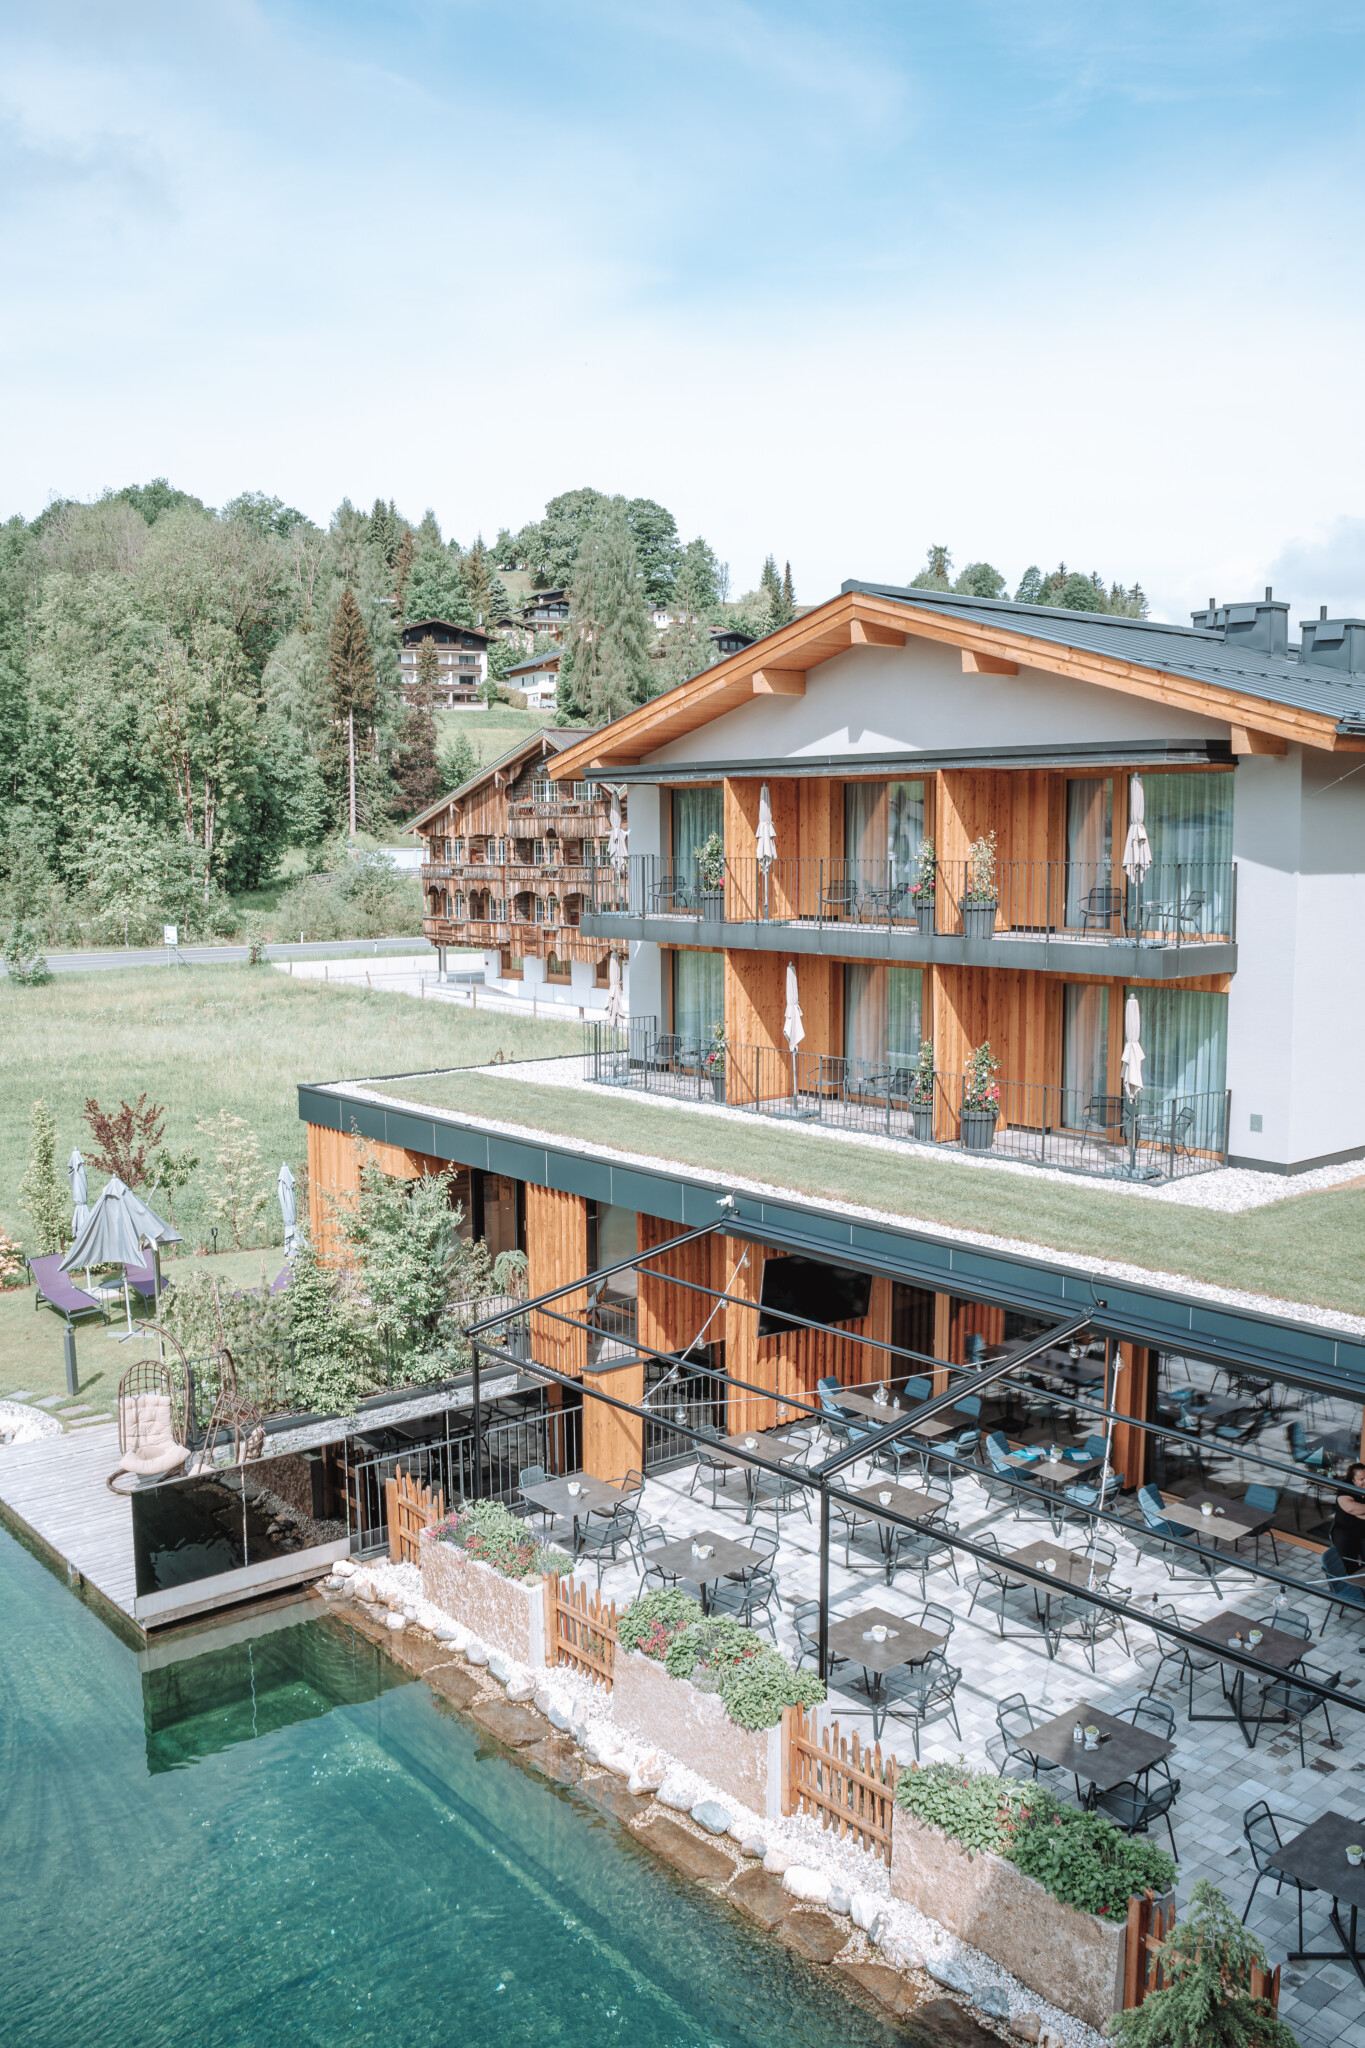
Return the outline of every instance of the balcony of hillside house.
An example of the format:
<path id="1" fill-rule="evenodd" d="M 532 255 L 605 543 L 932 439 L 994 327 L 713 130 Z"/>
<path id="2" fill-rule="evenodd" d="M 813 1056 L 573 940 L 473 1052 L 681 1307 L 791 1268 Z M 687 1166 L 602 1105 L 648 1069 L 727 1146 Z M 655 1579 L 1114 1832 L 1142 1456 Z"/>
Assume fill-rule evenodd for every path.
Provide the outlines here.
<path id="1" fill-rule="evenodd" d="M 1161 859 L 1132 877 L 1116 861 L 996 861 L 990 890 L 982 891 L 966 860 L 937 860 L 922 866 L 848 859 L 726 857 L 723 865 L 633 854 L 623 864 L 595 869 L 584 897 L 583 928 L 592 936 L 877 960 L 1013 967 L 1046 972 L 1132 974 L 1151 980 L 1236 971 L 1236 862 Z"/>
<path id="2" fill-rule="evenodd" d="M 558 784 L 546 779 L 533 781 L 530 797 L 517 797 L 508 806 L 509 818 L 529 817 L 578 818 L 592 823 L 595 830 L 599 819 L 606 820 L 611 794 L 604 785 L 593 781 Z"/>
<path id="3" fill-rule="evenodd" d="M 1180 1179 L 1227 1165 L 1230 1097 L 1227 1090 L 1193 1092 L 1147 1087 L 1132 1097 L 1085 1088 L 994 1080 L 983 1097 L 966 1073 L 931 1071 L 915 1058 L 889 1051 L 877 1060 L 733 1043 L 660 1030 L 654 1017 L 639 1017 L 617 1026 L 598 1021 L 585 1024 L 583 1075 L 587 1081 L 673 1100 L 692 1101 L 814 1128 L 862 1132 L 906 1146 L 930 1148 L 1102 1178 L 1152 1182 Z"/>

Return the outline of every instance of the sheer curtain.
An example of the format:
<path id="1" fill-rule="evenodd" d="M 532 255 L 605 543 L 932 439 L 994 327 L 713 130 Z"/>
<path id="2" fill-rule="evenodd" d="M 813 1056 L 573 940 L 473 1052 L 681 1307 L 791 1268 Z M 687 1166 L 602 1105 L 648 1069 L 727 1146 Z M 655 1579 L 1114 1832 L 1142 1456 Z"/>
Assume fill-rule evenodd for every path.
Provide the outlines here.
<path id="1" fill-rule="evenodd" d="M 1107 1094 L 1108 986 L 1065 984 L 1063 990 L 1063 1124 L 1072 1128 L 1079 1125 L 1092 1098 Z"/>
<path id="2" fill-rule="evenodd" d="M 673 1031 L 685 1043 L 705 1049 L 711 1044 L 715 1024 L 724 1020 L 723 956 L 720 952 L 679 950 L 673 953 Z"/>
<path id="3" fill-rule="evenodd" d="M 1224 994 L 1149 987 L 1125 991 L 1137 998 L 1141 1017 L 1140 1041 L 1145 1055 L 1143 1071 L 1144 1088 L 1152 1091 L 1164 1102 L 1177 1095 L 1222 1094 L 1226 1086 L 1228 996 Z"/>
<path id="4" fill-rule="evenodd" d="M 1068 778 L 1066 785 L 1066 826 L 1067 866 L 1065 920 L 1068 927 L 1079 926 L 1093 888 L 1108 886 L 1113 879 L 1109 871 L 1112 852 L 1112 780 L 1097 778 Z"/>
<path id="5" fill-rule="evenodd" d="M 672 825 L 672 851 L 675 869 L 684 879 L 692 879 L 695 855 L 712 833 L 723 836 L 723 793 L 719 787 L 674 789 L 671 795 Z"/>
<path id="6" fill-rule="evenodd" d="M 888 883 L 882 867 L 889 863 L 891 886 L 910 879 L 924 831 L 924 785 L 921 780 L 884 783 L 848 783 L 844 785 L 846 858 L 865 885 L 880 888 Z"/>
<path id="7" fill-rule="evenodd" d="M 844 968 L 844 1045 L 846 1058 L 864 1071 L 912 1063 L 918 1056 L 922 1027 L 922 970 L 848 962 Z"/>
<path id="8" fill-rule="evenodd" d="M 1143 777 L 1147 833 L 1153 860 L 1143 886 L 1143 903 L 1188 906 L 1191 895 L 1202 894 L 1205 902 L 1194 929 L 1213 933 L 1230 932 L 1233 829 L 1233 773 L 1153 774 Z"/>

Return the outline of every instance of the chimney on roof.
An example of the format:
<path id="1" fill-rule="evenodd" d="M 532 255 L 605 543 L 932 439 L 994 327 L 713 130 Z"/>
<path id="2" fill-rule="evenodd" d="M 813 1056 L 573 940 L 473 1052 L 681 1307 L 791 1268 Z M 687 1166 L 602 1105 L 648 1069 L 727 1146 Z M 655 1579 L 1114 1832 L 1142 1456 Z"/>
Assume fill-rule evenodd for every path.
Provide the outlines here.
<path id="1" fill-rule="evenodd" d="M 1211 595 L 1206 611 L 1196 611 L 1191 614 L 1192 624 L 1197 628 L 1208 630 L 1221 630 L 1221 624 L 1216 601 Z"/>
<path id="2" fill-rule="evenodd" d="M 1222 632 L 1225 645 L 1282 656 L 1288 652 L 1288 602 L 1274 600 L 1272 587 L 1266 586 L 1264 601 L 1216 606 L 1211 604 L 1208 611 L 1191 613 L 1192 623 L 1198 628 Z"/>
<path id="3" fill-rule="evenodd" d="M 1302 646 L 1300 660 L 1304 662 L 1354 675 L 1365 673 L 1365 620 L 1347 618 L 1332 620 L 1327 619 L 1327 607 L 1322 605 L 1318 620 L 1301 621 Z"/>

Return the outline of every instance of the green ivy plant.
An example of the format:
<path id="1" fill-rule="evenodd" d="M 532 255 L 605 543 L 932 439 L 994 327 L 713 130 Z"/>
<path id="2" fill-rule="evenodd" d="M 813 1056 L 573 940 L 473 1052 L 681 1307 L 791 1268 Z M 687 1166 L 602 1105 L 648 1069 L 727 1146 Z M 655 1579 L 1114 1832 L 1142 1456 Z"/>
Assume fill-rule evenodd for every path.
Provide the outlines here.
<path id="1" fill-rule="evenodd" d="M 701 1606 L 694 1598 L 677 1590 L 660 1590 L 639 1595 L 629 1603 L 618 1619 L 617 1628 L 618 1640 L 623 1651 L 639 1650 L 657 1661 L 663 1661 L 667 1649 L 678 1634 L 703 1618 Z"/>
<path id="2" fill-rule="evenodd" d="M 798 1703 L 808 1708 L 826 1699 L 826 1688 L 814 1672 L 797 1671 L 775 1650 L 763 1649 L 755 1656 L 731 1666 L 721 1685 L 721 1698 L 731 1720 L 751 1731 L 778 1725 L 784 1708 Z"/>

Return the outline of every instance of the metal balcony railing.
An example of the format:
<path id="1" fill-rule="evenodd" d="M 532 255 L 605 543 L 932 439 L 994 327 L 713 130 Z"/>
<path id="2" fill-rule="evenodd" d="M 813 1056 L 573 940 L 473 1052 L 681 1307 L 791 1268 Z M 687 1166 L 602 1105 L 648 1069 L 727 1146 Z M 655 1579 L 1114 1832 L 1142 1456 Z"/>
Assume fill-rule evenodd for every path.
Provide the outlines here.
<path id="1" fill-rule="evenodd" d="M 797 857 L 764 863 L 753 857 L 726 857 L 723 872 L 664 856 L 635 855 L 622 865 L 595 869 L 586 906 L 592 915 L 845 928 L 989 939 L 1174 946 L 1236 943 L 1236 863 L 1158 860 L 1134 880 L 1115 862 L 998 861 L 986 887 L 965 861 L 941 861 L 922 872 L 898 863 Z"/>
<path id="2" fill-rule="evenodd" d="M 1230 1097 L 1226 1090 L 1188 1094 L 1145 1088 L 1136 1099 L 1059 1086 L 1001 1081 L 991 1104 L 974 1108 L 963 1074 L 936 1074 L 926 1090 L 914 1056 L 889 1051 L 878 1061 L 700 1039 L 660 1031 L 653 1017 L 638 1017 L 616 1027 L 597 1020 L 585 1024 L 584 1079 L 658 1095 L 723 1104 L 753 1114 L 872 1133 L 897 1140 L 1100 1177 L 1151 1180 L 1180 1179 L 1227 1163 Z"/>

